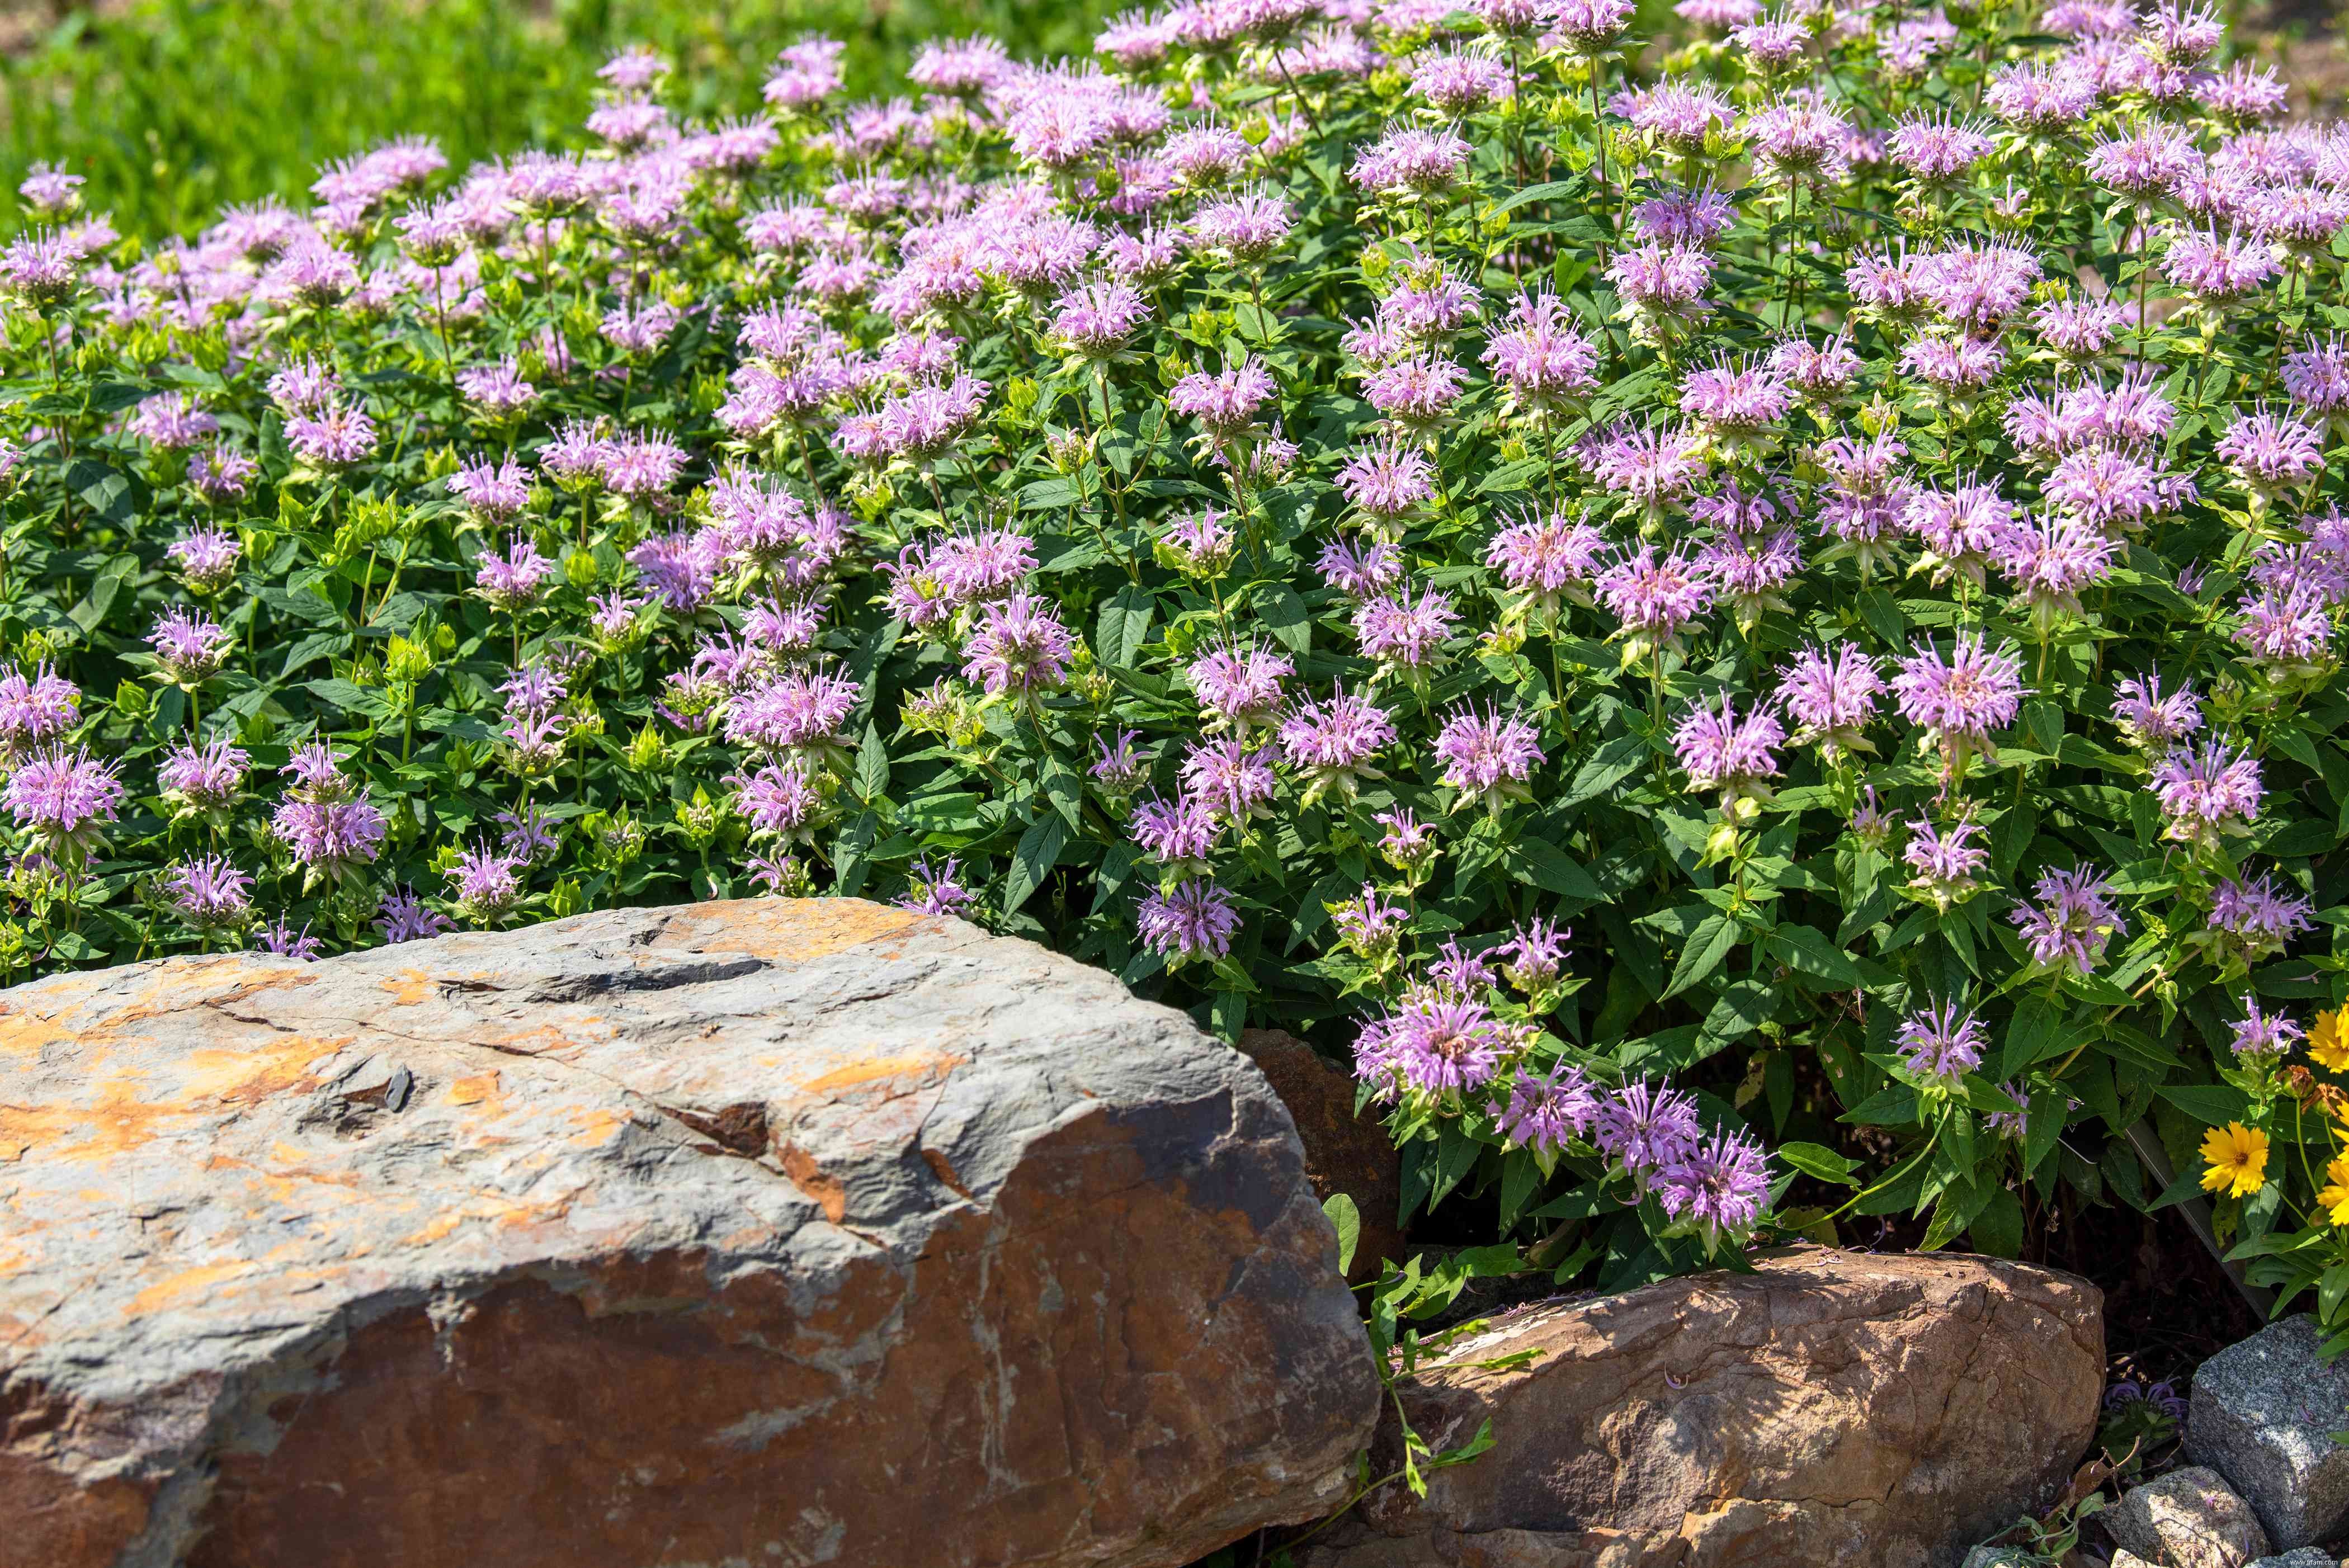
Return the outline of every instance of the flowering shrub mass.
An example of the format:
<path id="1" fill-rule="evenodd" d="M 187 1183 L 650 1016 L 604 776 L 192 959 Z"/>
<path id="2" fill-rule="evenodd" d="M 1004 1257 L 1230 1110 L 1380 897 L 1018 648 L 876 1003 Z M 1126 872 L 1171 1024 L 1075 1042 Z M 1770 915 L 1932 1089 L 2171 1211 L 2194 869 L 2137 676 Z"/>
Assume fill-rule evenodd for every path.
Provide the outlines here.
<path id="1" fill-rule="evenodd" d="M 886 896 L 1056 944 L 1229 1032 L 1281 1024 L 1351 1051 L 1364 1095 L 1405 1150 L 1408 1209 L 1461 1201 L 1559 1276 L 1624 1284 L 1741 1246 L 1756 1227 L 1919 1215 L 1922 1242 L 2010 1253 L 2078 1202 L 2217 1194 L 2220 1226 L 2340 1304 L 2349 1176 L 2270 1151 L 2323 1149 L 2349 1047 L 2301 1041 L 2338 978 L 2349 761 L 2337 649 L 2349 537 L 2325 458 L 2349 432 L 2348 132 L 2281 120 L 2282 86 L 2238 63 L 2205 11 L 2060 0 L 2043 11 L 1683 0 L 1683 38 L 1634 39 L 1622 0 L 1200 0 L 1109 26 L 1090 61 L 1022 65 L 986 37 L 934 42 L 911 63 L 919 101 L 840 102 L 837 45 L 792 42 L 743 118 L 694 125 L 657 56 L 614 57 L 581 145 L 457 172 L 419 139 L 323 170 L 310 209 L 241 208 L 191 242 L 121 242 L 53 171 L 23 188 L 44 226 L 2 256 L 11 396 L 0 729 L 12 849 L 0 956 L 12 974 L 246 944 L 304 956 L 636 902 L 813 891 Z"/>

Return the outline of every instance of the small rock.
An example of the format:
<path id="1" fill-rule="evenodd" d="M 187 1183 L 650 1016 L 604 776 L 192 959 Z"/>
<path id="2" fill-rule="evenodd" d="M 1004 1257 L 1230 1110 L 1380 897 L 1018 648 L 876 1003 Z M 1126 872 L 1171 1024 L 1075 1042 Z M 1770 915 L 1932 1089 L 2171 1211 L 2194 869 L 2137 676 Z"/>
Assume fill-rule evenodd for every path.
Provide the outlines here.
<path id="1" fill-rule="evenodd" d="M 2317 1357 L 2321 1338 L 2313 1317 L 2303 1313 L 2271 1326 L 2202 1363 L 2193 1381 L 2184 1446 L 2190 1460 L 2220 1472 L 2251 1505 L 2276 1547 L 2286 1551 L 2332 1537 L 2349 1522 L 2349 1449 L 2333 1441 L 2333 1432 L 2349 1427 L 2349 1360 L 2324 1363 Z"/>
<path id="2" fill-rule="evenodd" d="M 2333 1551 L 2313 1546 L 2304 1546 L 2276 1555 L 2261 1558 L 2251 1564 L 2249 1568 L 2340 1568 L 2340 1560 Z M 2114 1568 L 2122 1568 L 2116 1559 Z"/>
<path id="3" fill-rule="evenodd" d="M 1354 1282 L 1377 1279 L 1385 1258 L 1401 1264 L 1410 1253 L 1396 1220 L 1401 1204 L 1401 1168 L 1399 1152 L 1374 1114 L 1355 1115 L 1356 1081 L 1350 1073 L 1319 1055 L 1309 1044 L 1279 1030 L 1243 1030 L 1237 1048 L 1254 1061 L 1290 1115 L 1305 1150 L 1307 1177 L 1319 1201 L 1341 1192 L 1354 1201 L 1362 1224 L 1349 1274 Z"/>
<path id="4" fill-rule="evenodd" d="M 2197 1466 L 2178 1470 L 2126 1492 L 2116 1506 L 2095 1515 L 2117 1544 L 2165 1568 L 2243 1568 L 2270 1552 L 2270 1542 L 2250 1507 L 2215 1470 Z"/>
<path id="5" fill-rule="evenodd" d="M 2156 1566 L 2125 1548 L 2116 1550 L 2107 1568 L 2156 1568 Z"/>
<path id="6" fill-rule="evenodd" d="M 1978 1545 L 1970 1550 L 1961 1568 L 2037 1568 L 2042 1560 L 2037 1555 L 2023 1548 Z M 2123 1568 L 2117 1558 L 2113 1568 Z"/>
<path id="7" fill-rule="evenodd" d="M 2100 1293 L 2077 1278 L 1996 1260 L 1951 1255 L 1871 1256 L 1806 1246 L 1763 1254 L 1753 1273 L 1710 1272 L 1596 1299 L 1553 1303 L 1509 1313 L 1406 1381 L 1399 1395 L 1415 1429 L 1439 1449 L 1464 1442 L 1489 1418 L 1495 1445 L 1475 1462 L 1433 1472 L 1424 1499 L 1396 1484 L 1374 1492 L 1359 1512 L 1369 1538 L 1307 1562 L 1326 1568 L 1954 1568 L 1970 1548 L 2048 1504 L 2094 1433 L 2105 1364 Z M 1390 1413 L 1372 1449 L 1374 1474 L 1399 1470 L 1400 1431 Z M 1528 1366 L 1495 1365 L 1519 1351 L 1535 1353 Z"/>

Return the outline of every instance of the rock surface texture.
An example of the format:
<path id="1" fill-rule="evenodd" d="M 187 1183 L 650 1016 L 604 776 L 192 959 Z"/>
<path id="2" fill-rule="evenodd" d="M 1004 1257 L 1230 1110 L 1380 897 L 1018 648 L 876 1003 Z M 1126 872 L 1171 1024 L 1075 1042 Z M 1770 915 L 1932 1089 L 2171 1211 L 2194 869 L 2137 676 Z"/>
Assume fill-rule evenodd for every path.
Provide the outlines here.
<path id="1" fill-rule="evenodd" d="M 2349 1361 L 2322 1362 L 2317 1354 L 2322 1340 L 2313 1316 L 2303 1314 L 2275 1323 L 2203 1362 L 2193 1379 L 2185 1437 L 2186 1453 L 2194 1463 L 2217 1470 L 2250 1503 L 2279 1553 L 2327 1539 L 2349 1526 L 2349 1449 L 2333 1442 L 2331 1433 L 2349 1427 Z"/>
<path id="2" fill-rule="evenodd" d="M 1237 1047 L 1258 1066 L 1291 1115 L 1305 1150 L 1307 1172 L 1319 1199 L 1342 1193 L 1355 1201 L 1362 1224 L 1350 1276 L 1357 1281 L 1378 1279 L 1382 1259 L 1402 1264 L 1408 1256 L 1407 1243 L 1396 1222 L 1401 1202 L 1401 1157 L 1375 1114 L 1355 1116 L 1356 1080 L 1350 1072 L 1319 1056 L 1309 1044 L 1282 1031 L 1249 1029 L 1242 1032 Z"/>
<path id="3" fill-rule="evenodd" d="M 1878 1568 L 1947 1568 L 2059 1490 L 2095 1429 L 2104 1368 L 2101 1293 L 2071 1276 L 1991 1260 L 1948 1256 L 1871 1256 L 1806 1248 L 1768 1256 L 1753 1275 L 1713 1272 L 1594 1301 L 1542 1305 L 1505 1318 L 1409 1385 L 1402 1398 L 1414 1424 L 1437 1449 L 1462 1443 L 1489 1417 L 1495 1446 L 1474 1463 L 1435 1472 L 1423 1502 L 1395 1485 L 1371 1499 L 1364 1530 L 1307 1560 L 1310 1568 L 1798 1568 L 1845 1563 Z M 1394 1470 L 1397 1433 L 1390 1419 L 1372 1452 L 1375 1474 Z M 1476 1370 L 1471 1364 L 1531 1349 L 1538 1356 L 1526 1369 Z"/>
<path id="4" fill-rule="evenodd" d="M 175 960 L 53 980 L 0 994 L 0 1562 L 11 1568 L 648 1568 L 661 1564 L 1177 1565 L 1261 1524 L 1320 1512 L 1372 1428 L 1378 1385 L 1288 1117 L 1245 1059 L 1097 971 L 965 925 L 851 901 L 758 902 L 600 913 L 503 934 L 458 935 L 308 965 L 258 954 Z"/>
<path id="5" fill-rule="evenodd" d="M 2241 1568 L 2269 1554 L 2271 1542 L 2249 1506 L 2210 1469 L 2189 1466 L 2127 1491 L 2112 1508 L 2095 1516 L 2118 1545 L 2163 1568 Z"/>

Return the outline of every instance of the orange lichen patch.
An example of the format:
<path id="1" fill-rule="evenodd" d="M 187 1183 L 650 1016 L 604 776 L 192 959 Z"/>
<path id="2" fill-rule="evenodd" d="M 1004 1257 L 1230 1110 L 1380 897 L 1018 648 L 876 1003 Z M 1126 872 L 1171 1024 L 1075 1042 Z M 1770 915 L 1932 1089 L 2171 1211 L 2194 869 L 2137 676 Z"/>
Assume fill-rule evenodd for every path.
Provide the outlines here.
<path id="1" fill-rule="evenodd" d="M 546 1056 L 561 1061 L 565 1052 L 575 1052 L 582 1047 L 563 1027 L 548 1022 L 525 1028 L 496 1031 L 478 1025 L 466 1032 L 466 1042 L 517 1056 Z"/>
<path id="2" fill-rule="evenodd" d="M 470 1221 L 501 1230 L 511 1230 L 560 1217 L 570 1206 L 569 1197 L 545 1202 L 519 1202 L 481 1195 L 443 1212 L 418 1230 L 400 1238 L 405 1244 L 428 1245 L 442 1240 Z"/>
<path id="3" fill-rule="evenodd" d="M 125 1317 L 140 1316 L 190 1295 L 207 1294 L 222 1283 L 256 1271 L 261 1266 L 251 1260 L 240 1259 L 197 1266 L 176 1273 L 137 1295 L 124 1308 Z"/>
<path id="4" fill-rule="evenodd" d="M 917 1076 L 928 1081 L 945 1076 L 967 1061 L 965 1057 L 938 1054 L 916 1054 L 875 1058 L 833 1070 L 798 1086 L 809 1094 L 831 1094 L 880 1081 Z"/>
<path id="5" fill-rule="evenodd" d="M 698 943 L 698 950 L 710 953 L 737 953 L 780 963 L 804 964 L 902 932 L 923 917 L 909 911 L 853 900 L 765 900 L 725 905 L 722 912 L 696 912 L 678 915 L 664 935 Z"/>
<path id="6" fill-rule="evenodd" d="M 72 1037 L 75 1032 L 40 1016 L 0 1006 L 0 1052 L 28 1055 L 55 1041 Z"/>
<path id="7" fill-rule="evenodd" d="M 318 1087 L 319 1081 L 308 1073 L 308 1065 L 355 1042 L 356 1036 L 322 1037 L 294 1035 L 281 1037 L 265 1046 L 237 1050 L 204 1049 L 188 1051 L 174 1065 L 183 1100 L 208 1099 L 222 1104 L 254 1106 L 290 1089 L 308 1090 Z"/>
<path id="8" fill-rule="evenodd" d="M 617 1129 L 626 1124 L 629 1119 L 625 1113 L 605 1108 L 582 1108 L 572 1111 L 572 1118 L 579 1126 L 579 1130 L 568 1140 L 575 1146 L 591 1146 L 605 1142 Z"/>
<path id="9" fill-rule="evenodd" d="M 828 1221 L 837 1225 L 844 1217 L 846 1200 L 845 1187 L 838 1178 L 824 1174 L 807 1151 L 793 1146 L 786 1146 L 781 1152 L 781 1162 L 788 1176 L 802 1191 L 818 1203 Z"/>
<path id="10" fill-rule="evenodd" d="M 502 1099 L 500 1090 L 500 1074 L 493 1069 L 488 1072 L 458 1079 L 450 1085 L 445 1097 L 448 1102 L 454 1105 L 465 1106 Z"/>
<path id="11" fill-rule="evenodd" d="M 0 1147 L 31 1146 L 26 1159 L 107 1160 L 214 1114 L 223 1106 L 251 1107 L 289 1089 L 316 1087 L 306 1066 L 349 1041 L 289 1035 L 253 1050 L 193 1050 L 173 1063 L 169 1097 L 159 1097 L 147 1074 L 127 1068 L 84 1082 L 85 1097 L 75 1103 L 22 1106 L 0 1102 Z"/>
<path id="12" fill-rule="evenodd" d="M 419 968 L 408 967 L 378 982 L 380 988 L 390 995 L 394 1006 L 406 1006 L 419 1005 L 432 999 L 439 990 L 440 980 Z"/>

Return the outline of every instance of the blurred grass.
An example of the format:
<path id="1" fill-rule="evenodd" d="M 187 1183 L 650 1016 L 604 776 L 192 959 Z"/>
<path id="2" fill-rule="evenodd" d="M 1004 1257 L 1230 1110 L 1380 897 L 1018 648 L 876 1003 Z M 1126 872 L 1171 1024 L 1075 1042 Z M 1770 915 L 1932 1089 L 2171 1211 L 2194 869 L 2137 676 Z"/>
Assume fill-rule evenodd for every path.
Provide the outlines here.
<path id="1" fill-rule="evenodd" d="M 11 192 L 34 160 L 51 160 L 85 176 L 90 210 L 112 212 L 123 232 L 148 236 L 201 228 L 225 204 L 275 195 L 300 201 L 318 165 L 396 134 L 430 133 L 460 169 L 473 159 L 573 134 L 587 110 L 594 70 L 612 47 L 642 40 L 676 60 L 692 115 L 750 112 L 776 49 L 805 31 L 822 30 L 848 41 L 851 91 L 874 93 L 895 84 L 915 40 L 942 33 L 991 32 L 1027 56 L 1084 52 L 1110 4 L 1101 0 L 560 0 L 549 8 L 484 0 L 138 0 L 129 5 L 77 9 L 0 55 L 0 180 Z M 0 232 L 17 226 L 12 202 L 0 202 Z"/>

